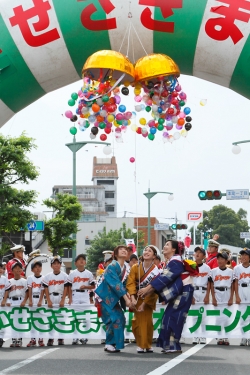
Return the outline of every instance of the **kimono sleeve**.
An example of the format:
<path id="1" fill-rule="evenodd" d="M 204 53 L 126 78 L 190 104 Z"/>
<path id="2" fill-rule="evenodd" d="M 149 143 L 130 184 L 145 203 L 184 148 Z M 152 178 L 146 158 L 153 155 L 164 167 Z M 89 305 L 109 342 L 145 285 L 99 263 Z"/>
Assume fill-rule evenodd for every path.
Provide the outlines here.
<path id="1" fill-rule="evenodd" d="M 168 265 L 166 269 L 164 269 L 162 274 L 157 277 L 151 282 L 151 286 L 157 291 L 160 292 L 171 284 L 179 277 L 180 277 L 181 273 L 184 272 L 184 267 L 182 262 L 173 260 Z"/>
<path id="2" fill-rule="evenodd" d="M 137 294 L 137 290 L 136 286 L 138 282 L 137 278 L 138 270 L 138 264 L 134 264 L 136 265 L 133 265 L 128 276 L 127 283 L 126 285 L 128 293 L 131 295 L 135 295 Z"/>
<path id="3" fill-rule="evenodd" d="M 118 272 L 116 268 L 121 266 L 118 266 L 112 263 L 108 266 L 104 275 L 104 279 L 108 285 L 109 289 L 119 298 L 120 298 L 127 293 L 127 292 L 121 280 L 120 280 Z"/>

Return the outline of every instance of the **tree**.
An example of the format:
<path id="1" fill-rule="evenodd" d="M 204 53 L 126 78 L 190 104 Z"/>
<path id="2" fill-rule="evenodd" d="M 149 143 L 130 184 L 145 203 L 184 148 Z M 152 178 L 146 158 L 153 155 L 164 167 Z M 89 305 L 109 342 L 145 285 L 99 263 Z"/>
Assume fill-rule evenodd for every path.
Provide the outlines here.
<path id="1" fill-rule="evenodd" d="M 27 154 L 35 148 L 34 139 L 26 136 L 23 132 L 21 136 L 12 138 L 8 136 L 5 137 L 0 134 L 0 237 L 4 235 L 4 233 L 17 232 L 22 228 L 34 217 L 28 208 L 36 202 L 37 192 L 33 190 L 20 190 L 14 187 L 17 183 L 27 184 L 31 181 L 36 180 L 39 174 L 37 169 L 32 162 L 28 159 Z M 5 251 L 4 246 L 3 246 L 1 251 Z"/>
<path id="2" fill-rule="evenodd" d="M 88 268 L 95 271 L 99 263 L 103 262 L 103 256 L 102 252 L 106 250 L 113 250 L 117 245 L 125 243 L 124 239 L 132 239 L 133 237 L 135 243 L 137 247 L 138 253 L 140 249 L 144 246 L 144 234 L 142 231 L 138 231 L 138 246 L 137 243 L 137 233 L 133 233 L 131 229 L 127 229 L 124 222 L 122 226 L 119 230 L 112 230 L 107 232 L 105 227 L 102 231 L 104 232 L 97 234 L 91 242 L 91 247 L 87 251 L 87 264 Z"/>
<path id="3" fill-rule="evenodd" d="M 58 255 L 63 255 L 63 248 L 73 248 L 76 244 L 76 240 L 71 237 L 72 234 L 77 233 L 77 224 L 76 220 L 79 220 L 82 212 L 82 206 L 74 195 L 66 194 L 57 194 L 55 199 L 47 199 L 42 202 L 49 208 L 52 208 L 55 214 L 55 217 L 45 222 L 44 235 L 47 240 L 49 245 L 53 252 L 53 255 L 60 254 Z"/>
<path id="4" fill-rule="evenodd" d="M 246 219 L 247 215 L 247 212 L 241 208 L 237 213 L 234 210 L 223 205 L 216 205 L 209 211 L 203 211 L 203 221 L 198 225 L 198 229 L 204 232 L 211 230 L 212 237 L 215 233 L 218 233 L 220 237 L 218 241 L 222 244 L 226 244 L 234 246 L 244 247 L 245 245 L 244 240 L 240 239 L 240 232 L 246 232 L 250 229 L 248 223 Z"/>

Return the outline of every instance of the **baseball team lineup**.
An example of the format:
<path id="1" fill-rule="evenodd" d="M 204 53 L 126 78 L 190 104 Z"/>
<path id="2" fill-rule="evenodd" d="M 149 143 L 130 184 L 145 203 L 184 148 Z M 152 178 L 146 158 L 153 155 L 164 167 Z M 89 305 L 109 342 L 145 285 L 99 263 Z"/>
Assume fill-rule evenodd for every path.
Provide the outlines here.
<path id="1" fill-rule="evenodd" d="M 198 245 L 194 251 L 194 261 L 185 260 L 183 256 L 185 247 L 183 241 L 168 240 L 162 251 L 164 262 L 159 261 L 160 257 L 155 246 L 149 245 L 144 248 L 142 256 L 138 258 L 131 248 L 124 245 L 119 245 L 112 251 L 104 251 L 104 262 L 98 266 L 105 271 L 95 278 L 91 271 L 86 269 L 86 254 L 79 254 L 75 259 L 76 269 L 68 275 L 62 271 L 62 260 L 60 256 L 50 257 L 51 272 L 44 275 L 42 261 L 34 257 L 31 264 L 32 274 L 26 278 L 25 274 L 24 245 L 16 245 L 11 248 L 14 257 L 6 265 L 7 275 L 4 277 L 4 265 L 0 263 L 0 296 L 1 306 L 40 307 L 46 303 L 48 308 L 61 307 L 72 305 L 88 305 L 93 302 L 105 326 L 106 338 L 102 343 L 106 352 L 111 353 L 116 353 L 124 349 L 125 312 L 127 307 L 133 312 L 132 329 L 137 347 L 137 353 L 153 353 L 153 321 L 152 317 L 157 301 L 166 305 L 159 336 L 155 346 L 162 348 L 162 354 L 183 353 L 180 342 L 182 332 L 190 306 L 195 303 L 212 304 L 216 306 L 221 303 L 230 305 L 250 302 L 250 294 L 249 290 L 250 280 L 250 250 L 246 248 L 240 251 L 240 261 L 238 265 L 231 259 L 229 250 L 223 248 L 219 250 L 218 235 L 209 241 L 207 252 Z M 10 348 L 17 348 L 22 346 L 22 338 L 11 337 Z M 79 336 L 73 339 L 72 345 L 87 344 L 88 338 Z M 206 337 L 193 337 L 193 344 L 206 344 Z M 226 337 L 217 339 L 217 345 L 230 345 L 229 341 Z M 31 337 L 27 347 L 37 346 L 37 342 L 30 329 Z M 250 346 L 250 339 L 243 337 L 240 346 Z M 4 346 L 3 329 L 0 333 L 0 347 Z M 54 346 L 54 338 L 49 338 L 46 346 Z M 38 346 L 45 346 L 43 338 L 38 338 Z M 58 338 L 58 345 L 64 345 L 64 338 Z"/>

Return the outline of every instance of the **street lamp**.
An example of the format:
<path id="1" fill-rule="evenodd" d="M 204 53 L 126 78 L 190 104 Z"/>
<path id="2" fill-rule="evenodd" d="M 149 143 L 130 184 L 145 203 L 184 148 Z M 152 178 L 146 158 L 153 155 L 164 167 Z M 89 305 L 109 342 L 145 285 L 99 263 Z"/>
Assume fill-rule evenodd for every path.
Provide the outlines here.
<path id="1" fill-rule="evenodd" d="M 76 142 L 76 140 L 75 135 L 74 135 L 72 143 L 67 143 L 66 146 L 72 151 L 73 155 L 73 180 L 72 191 L 72 195 L 76 196 L 76 153 L 83 147 L 88 144 L 100 144 L 108 146 L 110 146 L 110 143 L 104 142 L 87 141 L 81 142 Z M 75 266 L 74 259 L 76 255 L 76 247 L 74 246 L 72 250 L 72 269 L 75 269 Z M 76 233 L 73 233 L 72 235 L 72 239 L 76 240 Z"/>
<path id="2" fill-rule="evenodd" d="M 151 232 L 150 215 L 150 199 L 152 198 L 157 194 L 169 194 L 168 200 L 169 199 L 171 202 L 174 198 L 173 193 L 169 192 L 152 192 L 151 193 L 150 188 L 148 188 L 148 192 L 147 193 L 143 193 L 146 197 L 148 200 L 148 243 L 149 245 L 151 241 L 151 237 L 150 230 Z"/>
<path id="3" fill-rule="evenodd" d="M 247 143 L 249 143 L 250 141 L 250 140 L 243 140 L 245 141 L 240 141 L 232 143 L 233 146 L 232 151 L 234 154 L 239 154 L 241 151 L 240 145 L 239 147 L 238 144 Z"/>

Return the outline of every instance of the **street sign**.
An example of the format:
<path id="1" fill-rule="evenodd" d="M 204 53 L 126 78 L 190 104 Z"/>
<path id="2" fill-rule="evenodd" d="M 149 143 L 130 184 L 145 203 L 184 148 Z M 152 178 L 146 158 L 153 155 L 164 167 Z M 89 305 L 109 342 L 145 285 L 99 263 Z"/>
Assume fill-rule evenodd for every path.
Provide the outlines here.
<path id="1" fill-rule="evenodd" d="M 203 220 L 203 211 L 190 211 L 192 212 L 187 212 L 187 221 L 189 221 L 198 222 Z"/>
<path id="2" fill-rule="evenodd" d="M 26 225 L 25 230 L 32 231 L 44 231 L 44 221 L 38 221 L 32 220 Z"/>
<path id="3" fill-rule="evenodd" d="M 250 238 L 250 232 L 240 232 L 240 238 L 243 239 Z"/>
<path id="4" fill-rule="evenodd" d="M 154 224 L 154 230 L 169 230 L 169 224 L 163 223 L 157 223 L 159 224 Z"/>
<path id="5" fill-rule="evenodd" d="M 229 200 L 236 200 L 249 199 L 249 189 L 233 189 L 231 190 L 226 190 L 226 199 Z"/>

